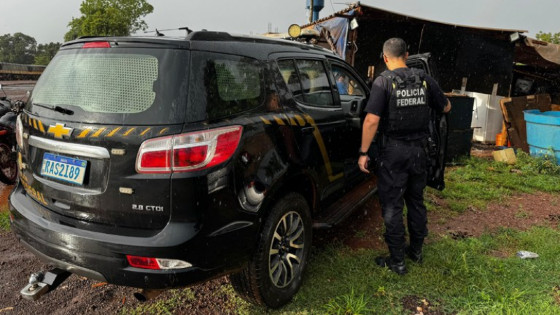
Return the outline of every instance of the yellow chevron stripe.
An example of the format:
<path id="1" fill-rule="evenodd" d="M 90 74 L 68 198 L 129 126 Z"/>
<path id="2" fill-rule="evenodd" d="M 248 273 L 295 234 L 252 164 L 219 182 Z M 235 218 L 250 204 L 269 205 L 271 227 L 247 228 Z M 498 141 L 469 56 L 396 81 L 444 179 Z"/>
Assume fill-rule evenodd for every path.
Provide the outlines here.
<path id="1" fill-rule="evenodd" d="M 88 134 L 92 129 L 91 127 L 88 127 L 82 131 L 77 137 L 78 138 L 83 138 L 87 136 Z"/>
<path id="2" fill-rule="evenodd" d="M 341 178 L 344 174 L 342 172 L 338 174 L 333 174 L 332 168 L 328 154 L 321 134 L 319 130 L 315 124 L 313 118 L 305 113 L 304 117 L 314 128 L 313 134 L 316 140 L 320 150 L 329 179 L 331 182 Z"/>
<path id="3" fill-rule="evenodd" d="M 159 135 L 161 135 L 165 133 L 166 131 L 167 133 L 168 128 L 163 128 L 159 133 Z"/>
<path id="4" fill-rule="evenodd" d="M 93 134 L 92 135 L 91 137 L 94 138 L 98 137 L 100 134 L 104 132 L 107 128 L 103 127 L 104 128 L 101 128 L 98 130 Z"/>
<path id="5" fill-rule="evenodd" d="M 297 126 L 297 124 L 295 120 L 290 116 L 287 116 L 288 120 L 289 121 L 291 125 L 296 126 Z"/>
<path id="6" fill-rule="evenodd" d="M 111 137 L 121 129 L 122 129 L 122 127 L 118 127 L 114 129 L 108 134 L 107 135 L 106 137 Z"/>
<path id="7" fill-rule="evenodd" d="M 313 119 L 310 115 L 306 114 L 303 115 L 306 121 L 313 126 L 316 127 L 315 123 Z"/>
<path id="8" fill-rule="evenodd" d="M 278 124 L 279 125 L 285 125 L 285 122 L 280 118 L 276 116 L 273 116 L 273 117 Z"/>
<path id="9" fill-rule="evenodd" d="M 265 124 L 270 125 L 271 125 L 271 122 L 263 117 L 261 115 L 260 118 Z"/>
<path id="10" fill-rule="evenodd" d="M 304 126 L 306 124 L 304 119 L 300 116 L 298 115 L 293 116 L 295 117 L 298 122 L 300 126 Z"/>
<path id="11" fill-rule="evenodd" d="M 41 121 L 39 119 L 38 123 L 39 129 L 42 133 L 45 133 L 45 130 L 43 125 Z"/>
<path id="12" fill-rule="evenodd" d="M 125 137 L 127 136 L 133 131 L 137 128 L 133 127 L 129 129 L 123 134 Z"/>
<path id="13" fill-rule="evenodd" d="M 141 136 L 145 135 L 151 128 L 152 127 L 149 127 L 145 129 L 140 135 Z"/>
<path id="14" fill-rule="evenodd" d="M 33 125 L 34 129 L 38 130 L 37 121 L 36 119 L 33 119 Z"/>

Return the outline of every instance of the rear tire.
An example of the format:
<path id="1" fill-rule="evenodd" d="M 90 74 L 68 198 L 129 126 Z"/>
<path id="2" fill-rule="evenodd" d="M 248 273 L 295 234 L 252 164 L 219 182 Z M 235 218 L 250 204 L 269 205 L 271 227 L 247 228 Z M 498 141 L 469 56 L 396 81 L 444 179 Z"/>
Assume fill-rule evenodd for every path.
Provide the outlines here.
<path id="1" fill-rule="evenodd" d="M 288 303 L 298 291 L 302 282 L 302 278 L 310 250 L 312 237 L 311 220 L 308 203 L 300 194 L 292 193 L 287 195 L 275 204 L 266 220 L 258 242 L 257 249 L 246 268 L 239 273 L 230 275 L 230 281 L 235 291 L 243 298 L 252 303 L 263 305 L 272 308 L 278 308 Z"/>
<path id="2" fill-rule="evenodd" d="M 12 149 L 8 145 L 4 143 L 0 143 L 0 181 L 6 184 L 10 185 L 14 184 L 17 178 L 17 164 L 13 156 Z"/>

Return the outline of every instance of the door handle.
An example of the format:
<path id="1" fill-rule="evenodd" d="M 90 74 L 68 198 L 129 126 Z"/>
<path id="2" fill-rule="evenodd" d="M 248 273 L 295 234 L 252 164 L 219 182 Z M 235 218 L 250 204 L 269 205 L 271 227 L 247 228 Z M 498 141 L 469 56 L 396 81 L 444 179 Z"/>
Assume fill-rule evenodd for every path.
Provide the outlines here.
<path id="1" fill-rule="evenodd" d="M 355 100 L 351 102 L 350 111 L 355 113 L 356 111 L 357 113 L 358 107 L 358 101 Z"/>

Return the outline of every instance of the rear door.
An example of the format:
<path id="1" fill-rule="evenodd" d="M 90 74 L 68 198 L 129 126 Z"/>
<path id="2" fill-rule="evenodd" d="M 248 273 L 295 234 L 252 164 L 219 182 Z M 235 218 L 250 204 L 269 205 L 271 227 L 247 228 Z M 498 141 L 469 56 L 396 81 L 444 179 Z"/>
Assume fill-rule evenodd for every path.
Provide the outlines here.
<path id="1" fill-rule="evenodd" d="M 320 56 L 301 56 L 297 58 L 282 58 L 277 61 L 281 74 L 291 93 L 296 106 L 297 111 L 293 113 L 287 112 L 288 116 L 294 116 L 294 122 L 301 122 L 294 128 L 303 163 L 310 169 L 314 169 L 319 176 L 322 199 L 341 189 L 344 184 L 344 162 L 348 153 L 345 136 L 346 122 L 341 106 L 335 102 L 334 83 L 327 72 L 328 66 L 325 58 Z"/>
<path id="2" fill-rule="evenodd" d="M 136 172 L 136 159 L 138 150 L 143 141 L 156 137 L 163 137 L 181 132 L 185 117 L 187 66 L 189 54 L 187 50 L 148 43 L 126 43 L 92 42 L 71 46 L 60 51 L 51 62 L 39 80 L 20 119 L 24 140 L 20 152 L 21 182 L 28 194 L 46 209 L 45 215 L 51 212 L 69 219 L 63 222 L 73 226 L 77 221 L 100 224 L 109 228 L 160 229 L 167 223 L 170 215 L 170 173 Z"/>
<path id="3" fill-rule="evenodd" d="M 334 81 L 336 82 L 336 86 L 335 99 L 337 93 L 340 100 L 340 104 L 346 121 L 345 135 L 344 136 L 348 154 L 345 159 L 344 166 L 345 179 L 347 185 L 352 185 L 363 178 L 363 174 L 359 169 L 357 162 L 358 152 L 361 145 L 363 110 L 366 104 L 369 93 L 364 82 L 359 77 L 348 65 L 337 60 L 330 60 L 330 72 Z"/>
<path id="4" fill-rule="evenodd" d="M 438 190 L 443 190 L 445 186 L 444 178 L 445 164 L 445 158 L 447 146 L 447 139 L 448 131 L 447 118 L 446 114 L 431 112 L 430 131 L 430 135 L 428 143 L 429 146 L 428 175 L 427 185 Z M 428 53 L 410 56 L 407 62 L 407 67 L 424 70 L 429 75 L 433 76 L 435 72 L 430 63 L 430 54 Z"/>

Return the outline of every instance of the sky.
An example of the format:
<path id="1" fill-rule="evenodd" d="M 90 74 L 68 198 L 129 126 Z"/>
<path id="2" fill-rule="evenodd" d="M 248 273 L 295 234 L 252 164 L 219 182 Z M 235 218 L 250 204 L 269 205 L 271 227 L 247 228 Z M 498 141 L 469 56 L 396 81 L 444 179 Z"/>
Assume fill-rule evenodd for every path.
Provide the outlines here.
<path id="1" fill-rule="evenodd" d="M 153 12 L 145 17 L 149 30 L 174 29 L 185 26 L 195 30 L 203 29 L 229 32 L 239 34 L 259 34 L 271 31 L 286 32 L 290 24 L 305 24 L 308 20 L 308 14 L 305 8 L 306 0 L 147 0 L 154 8 Z M 388 1 L 365 0 L 363 4 L 416 17 L 452 24 L 493 28 L 528 30 L 527 36 L 534 37 L 539 31 L 555 33 L 560 32 L 560 19 L 557 14 L 560 10 L 560 1 L 556 0 L 397 0 Z M 0 19 L 0 35 L 11 34 L 18 32 L 34 37 L 39 44 L 54 42 L 63 42 L 64 35 L 68 30 L 68 24 L 72 18 L 79 17 L 81 0 L 0 0 L 0 11 L 3 15 Z M 320 17 L 324 17 L 346 8 L 348 3 L 341 0 L 324 0 L 325 7 L 320 13 Z M 181 35 L 185 33 L 169 31 L 165 35 Z"/>

